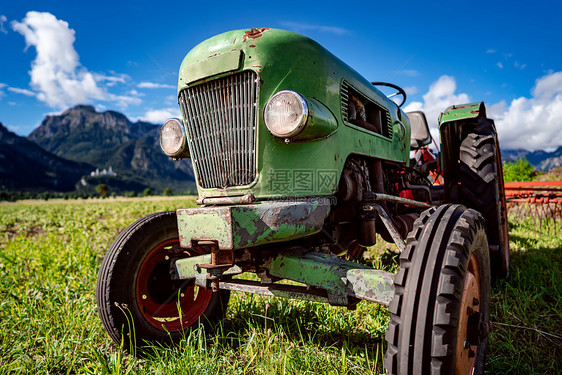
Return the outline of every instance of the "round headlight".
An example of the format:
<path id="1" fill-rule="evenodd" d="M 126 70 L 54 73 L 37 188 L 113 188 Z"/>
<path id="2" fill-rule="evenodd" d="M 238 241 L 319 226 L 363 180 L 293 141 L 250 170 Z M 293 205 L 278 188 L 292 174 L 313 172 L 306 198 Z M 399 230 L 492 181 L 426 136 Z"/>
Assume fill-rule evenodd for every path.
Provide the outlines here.
<path id="1" fill-rule="evenodd" d="M 160 142 L 161 148 L 166 155 L 172 157 L 176 157 L 180 155 L 185 151 L 186 145 L 186 137 L 183 126 L 180 120 L 176 119 L 168 119 L 160 129 Z"/>
<path id="2" fill-rule="evenodd" d="M 283 138 L 288 138 L 294 136 L 300 132 L 306 124 L 308 116 L 308 107 L 304 98 L 299 94 L 293 91 L 285 90 L 277 93 L 270 99 L 265 108 L 264 117 L 266 125 L 269 131 L 275 136 Z"/>

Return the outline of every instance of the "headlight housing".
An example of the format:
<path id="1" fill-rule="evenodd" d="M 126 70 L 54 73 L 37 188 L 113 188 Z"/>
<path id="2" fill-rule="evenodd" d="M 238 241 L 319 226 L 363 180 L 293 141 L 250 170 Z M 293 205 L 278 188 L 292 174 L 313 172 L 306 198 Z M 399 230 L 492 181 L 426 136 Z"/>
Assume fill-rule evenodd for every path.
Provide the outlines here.
<path id="1" fill-rule="evenodd" d="M 160 145 L 163 152 L 168 156 L 174 158 L 182 157 L 187 152 L 186 142 L 186 136 L 182 122 L 178 119 L 172 118 L 174 119 L 168 119 L 163 125 L 160 130 Z"/>
<path id="2" fill-rule="evenodd" d="M 285 90 L 277 93 L 270 99 L 266 106 L 264 113 L 264 118 L 267 128 L 274 136 L 282 138 L 289 138 L 298 134 L 306 125 L 309 113 L 306 100 L 299 94 L 293 91 Z"/>

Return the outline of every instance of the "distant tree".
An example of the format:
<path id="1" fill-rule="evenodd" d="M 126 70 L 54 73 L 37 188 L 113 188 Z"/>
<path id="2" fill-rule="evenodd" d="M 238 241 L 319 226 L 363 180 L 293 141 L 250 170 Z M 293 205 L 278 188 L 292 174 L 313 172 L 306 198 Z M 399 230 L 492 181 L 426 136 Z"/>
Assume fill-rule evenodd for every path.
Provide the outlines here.
<path id="1" fill-rule="evenodd" d="M 533 167 L 530 162 L 525 159 L 520 159 L 515 162 L 510 162 L 503 165 L 503 169 L 504 179 L 505 182 L 518 182 L 531 181 L 536 174 Z"/>
<path id="2" fill-rule="evenodd" d="M 168 187 L 166 189 L 165 187 L 164 194 L 166 196 L 172 196 L 173 194 L 172 190 Z"/>
<path id="3" fill-rule="evenodd" d="M 106 198 L 108 195 L 109 190 L 106 184 L 100 184 L 96 186 L 96 191 L 102 198 Z"/>
<path id="4" fill-rule="evenodd" d="M 151 196 L 152 194 L 152 190 L 150 188 L 146 188 L 143 193 L 144 196 Z"/>

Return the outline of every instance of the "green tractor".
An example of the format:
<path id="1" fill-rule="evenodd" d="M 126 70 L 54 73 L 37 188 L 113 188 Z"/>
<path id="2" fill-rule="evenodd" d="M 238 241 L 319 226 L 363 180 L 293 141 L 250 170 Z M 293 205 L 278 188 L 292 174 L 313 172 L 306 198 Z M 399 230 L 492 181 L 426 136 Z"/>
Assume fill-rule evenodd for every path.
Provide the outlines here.
<path id="1" fill-rule="evenodd" d="M 185 331 L 200 324 L 217 323 L 226 311 L 230 290 L 322 302 L 352 308 L 361 300 L 387 305 L 391 314 L 386 340 L 385 366 L 389 374 L 482 373 L 486 351 L 490 306 L 491 277 L 506 277 L 509 266 L 507 221 L 499 145 L 493 120 L 487 118 L 483 102 L 452 106 L 439 115 L 441 153 L 435 158 L 427 146 L 433 141 L 423 112 L 404 113 L 401 108 L 407 97 L 403 89 L 388 83 L 368 81 L 313 40 L 293 32 L 262 28 L 227 32 L 200 43 L 187 54 L 179 70 L 178 101 L 183 118 L 167 120 L 160 130 L 162 152 L 174 159 L 191 158 L 198 190 L 197 207 L 152 214 L 136 221 L 118 235 L 103 259 L 97 283 L 97 304 L 103 326 L 115 342 L 141 346 L 147 342 L 175 342 Z M 394 274 L 358 263 L 365 249 L 375 244 L 377 233 L 401 251 L 399 272 Z M 260 281 L 250 281 L 234 277 L 244 272 L 255 272 Z"/>

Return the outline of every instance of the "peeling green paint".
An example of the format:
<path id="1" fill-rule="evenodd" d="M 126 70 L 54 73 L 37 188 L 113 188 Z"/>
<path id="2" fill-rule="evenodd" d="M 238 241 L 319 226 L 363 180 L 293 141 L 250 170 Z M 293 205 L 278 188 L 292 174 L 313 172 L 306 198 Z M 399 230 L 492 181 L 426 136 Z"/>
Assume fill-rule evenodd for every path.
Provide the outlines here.
<path id="1" fill-rule="evenodd" d="M 194 241 L 216 241 L 220 249 L 237 249 L 275 242 L 293 240 L 319 232 L 322 228 L 329 211 L 329 202 L 321 202 L 312 199 L 285 202 L 271 201 L 256 204 L 225 206 L 216 206 L 182 209 L 177 210 L 179 238 L 182 247 L 191 247 Z"/>
<path id="2" fill-rule="evenodd" d="M 473 103 L 461 105 L 454 105 L 446 109 L 439 117 L 439 127 L 445 123 L 471 118 L 482 117 L 486 117 L 485 108 L 483 102 L 476 102 L 478 103 Z"/>
<path id="3" fill-rule="evenodd" d="M 394 296 L 393 274 L 339 258 L 333 255 L 315 252 L 299 254 L 280 254 L 265 265 L 270 275 L 303 283 L 307 285 L 325 289 L 328 293 L 328 297 L 333 304 L 347 304 L 347 297 L 352 297 L 388 305 Z M 334 301 L 342 301 L 339 303 L 334 303 Z"/>

